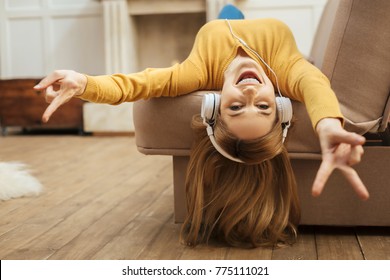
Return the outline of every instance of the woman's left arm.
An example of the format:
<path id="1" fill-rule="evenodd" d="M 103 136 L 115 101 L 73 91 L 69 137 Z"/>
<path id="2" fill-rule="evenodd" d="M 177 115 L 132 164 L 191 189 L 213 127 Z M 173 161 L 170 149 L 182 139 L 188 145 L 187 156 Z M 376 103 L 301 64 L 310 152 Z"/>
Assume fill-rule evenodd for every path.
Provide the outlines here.
<path id="1" fill-rule="evenodd" d="M 339 169 L 349 182 L 360 198 L 364 199 L 368 199 L 369 195 L 367 190 L 356 172 L 351 166 L 360 162 L 363 154 L 363 145 L 365 141 L 364 137 L 357 134 L 346 131 L 343 127 L 343 118 L 336 95 L 331 88 L 329 81 L 321 71 L 305 59 L 298 50 L 292 33 L 288 27 L 280 22 L 277 28 L 279 32 L 275 36 L 275 51 L 273 54 L 272 64 L 277 75 L 282 93 L 291 98 L 304 103 L 310 117 L 313 127 L 318 135 L 321 147 L 322 155 L 322 162 L 315 179 L 312 189 L 312 194 L 316 196 L 320 195 L 324 187 L 326 182 L 334 169 Z"/>
<path id="2" fill-rule="evenodd" d="M 273 31 L 272 41 L 274 41 L 270 55 L 271 66 L 275 72 L 278 78 L 280 89 L 282 94 L 290 98 L 304 103 L 312 123 L 314 130 L 320 120 L 327 117 L 338 118 L 343 122 L 343 118 L 337 98 L 334 92 L 331 88 L 329 80 L 320 70 L 311 63 L 305 59 L 298 49 L 293 35 L 288 26 L 281 22 L 276 21 Z"/>

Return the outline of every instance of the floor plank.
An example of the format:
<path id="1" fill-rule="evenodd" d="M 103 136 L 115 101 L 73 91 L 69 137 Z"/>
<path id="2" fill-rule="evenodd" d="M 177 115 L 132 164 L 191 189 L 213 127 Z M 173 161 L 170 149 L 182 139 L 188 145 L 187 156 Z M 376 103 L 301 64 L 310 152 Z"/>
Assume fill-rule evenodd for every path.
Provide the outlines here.
<path id="1" fill-rule="evenodd" d="M 260 248 L 247 249 L 233 248 L 229 248 L 226 255 L 226 259 L 231 260 L 267 260 L 271 259 L 273 250 L 272 248 L 262 247 L 258 247 Z"/>
<path id="2" fill-rule="evenodd" d="M 229 248 L 226 247 L 218 243 L 211 240 L 208 244 L 201 244 L 193 248 L 191 247 L 185 247 L 180 259 L 185 260 L 224 260 L 229 249 Z"/>
<path id="3" fill-rule="evenodd" d="M 296 242 L 291 246 L 280 248 L 273 250 L 272 259 L 277 260 L 314 260 L 318 258 L 317 253 L 316 246 L 316 242 L 314 234 L 314 227 L 304 226 L 306 227 L 300 227 L 298 231 L 298 237 Z"/>
<path id="4" fill-rule="evenodd" d="M 315 231 L 315 235 L 317 250 L 318 259 L 323 260 L 362 260 L 363 257 L 360 246 L 355 233 L 354 228 L 344 227 L 316 227 Z"/>
<path id="5" fill-rule="evenodd" d="M 147 184 L 141 185 L 142 192 L 138 192 L 132 195 L 126 200 L 126 204 L 131 206 L 133 210 L 123 214 L 122 224 L 125 226 L 112 238 L 106 242 L 102 248 L 91 257 L 94 259 L 104 259 L 108 258 L 123 259 L 136 259 L 150 241 L 159 231 L 162 225 L 173 222 L 172 218 L 173 216 L 173 194 L 171 172 L 171 165 L 167 165 L 162 171 L 163 176 L 154 176 L 152 180 L 148 181 Z M 156 185 L 165 186 L 159 190 L 155 188 Z M 82 240 L 79 242 L 81 247 L 85 241 Z M 121 218 L 114 216 L 110 219 Z"/>
<path id="6" fill-rule="evenodd" d="M 186 247 L 180 242 L 179 238 L 180 234 L 181 224 L 177 224 L 173 223 L 174 216 L 172 214 L 168 219 L 160 228 L 155 235 L 147 245 L 142 249 L 136 259 L 147 260 L 154 259 L 161 260 L 176 260 L 180 259 Z"/>
<path id="7" fill-rule="evenodd" d="M 365 259 L 370 260 L 390 260 L 390 227 L 360 227 L 356 229 L 359 242 Z"/>

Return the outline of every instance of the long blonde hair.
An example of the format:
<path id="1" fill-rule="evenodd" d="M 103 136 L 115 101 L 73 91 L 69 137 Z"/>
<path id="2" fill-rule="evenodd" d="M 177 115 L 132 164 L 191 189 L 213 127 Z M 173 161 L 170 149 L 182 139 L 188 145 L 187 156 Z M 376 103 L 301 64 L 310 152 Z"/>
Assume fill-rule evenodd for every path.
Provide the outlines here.
<path id="1" fill-rule="evenodd" d="M 182 241 L 189 246 L 195 246 L 200 243 L 207 242 L 211 237 L 215 237 L 233 246 L 246 247 L 270 246 L 294 243 L 296 236 L 300 213 L 296 182 L 286 149 L 282 142 L 282 128 L 279 120 L 269 133 L 260 139 L 247 141 L 241 141 L 229 132 L 220 117 L 214 127 L 214 134 L 217 142 L 230 154 L 241 159 L 246 164 L 233 162 L 219 154 L 211 144 L 199 114 L 193 118 L 193 126 L 196 137 L 191 153 L 186 179 L 187 208 L 188 213 L 183 225 L 181 235 Z"/>

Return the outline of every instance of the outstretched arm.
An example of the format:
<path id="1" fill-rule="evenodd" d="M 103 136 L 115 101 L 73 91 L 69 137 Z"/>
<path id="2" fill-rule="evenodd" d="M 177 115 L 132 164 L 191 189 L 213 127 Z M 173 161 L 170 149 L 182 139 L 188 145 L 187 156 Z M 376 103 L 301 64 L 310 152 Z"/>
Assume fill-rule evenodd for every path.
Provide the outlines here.
<path id="1" fill-rule="evenodd" d="M 309 114 L 313 126 L 318 134 L 320 142 L 322 154 L 322 162 L 313 184 L 312 193 L 315 196 L 319 196 L 322 192 L 325 185 L 332 172 L 336 169 L 340 170 L 360 198 L 364 200 L 368 199 L 369 195 L 367 190 L 356 171 L 351 167 L 355 164 L 359 163 L 363 154 L 363 146 L 365 138 L 357 134 L 345 131 L 342 125 L 343 118 L 336 95 L 330 87 L 330 83 L 323 73 L 313 65 L 304 59 L 297 49 L 292 33 L 286 25 L 279 23 L 278 36 L 274 36 L 278 47 L 273 55 L 272 66 L 278 76 L 281 88 L 283 94 L 293 99 L 303 102 Z"/>
<path id="2" fill-rule="evenodd" d="M 351 166 L 359 163 L 364 152 L 362 145 L 364 144 L 365 138 L 355 133 L 348 132 L 342 128 L 340 120 L 331 118 L 324 118 L 317 123 L 316 130 L 319 136 L 322 153 L 322 162 L 315 178 L 312 189 L 312 196 L 318 196 L 321 194 L 328 179 L 331 174 L 335 169 L 339 169 L 348 181 L 353 189 L 362 200 L 365 200 L 369 198 L 369 194 L 365 186 L 357 173 Z"/>
<path id="3" fill-rule="evenodd" d="M 47 122 L 52 114 L 63 104 L 70 100 L 72 97 L 77 96 L 81 99 L 96 103 L 102 103 L 116 105 L 125 102 L 132 102 L 141 99 L 146 99 L 154 97 L 168 96 L 173 97 L 179 95 L 186 94 L 198 89 L 202 88 L 202 78 L 197 68 L 189 58 L 183 62 L 166 68 L 148 68 L 138 73 L 105 75 L 99 76 L 89 76 L 70 70 L 57 70 L 45 77 L 34 89 L 45 92 L 46 101 L 50 103 L 42 118 L 43 122 Z"/>

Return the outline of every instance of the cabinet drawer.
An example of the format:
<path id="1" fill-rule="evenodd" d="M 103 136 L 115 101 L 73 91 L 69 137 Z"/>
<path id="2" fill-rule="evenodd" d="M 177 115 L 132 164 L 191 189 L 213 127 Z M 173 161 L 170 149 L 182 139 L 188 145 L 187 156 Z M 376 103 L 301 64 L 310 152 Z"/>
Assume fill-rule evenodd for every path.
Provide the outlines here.
<path id="1" fill-rule="evenodd" d="M 41 79 L 18 79 L 16 80 L 0 80 L 0 119 L 2 128 L 9 126 L 20 126 L 24 128 L 34 127 L 51 128 L 76 128 L 81 130 L 83 126 L 82 121 L 82 107 L 83 101 L 75 98 L 71 100 L 54 113 L 48 123 L 42 123 L 41 118 L 43 113 L 48 106 L 42 93 L 33 90 L 33 88 Z"/>

